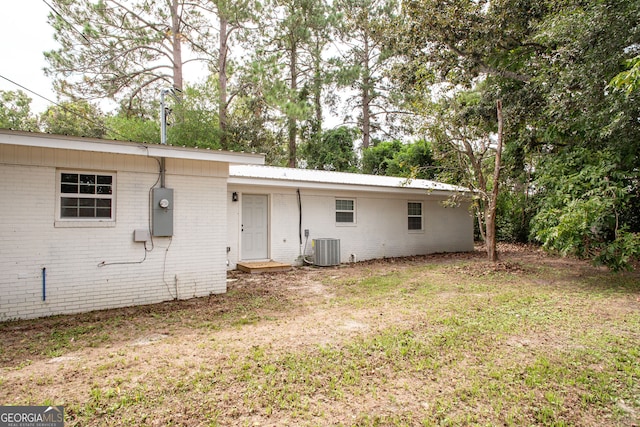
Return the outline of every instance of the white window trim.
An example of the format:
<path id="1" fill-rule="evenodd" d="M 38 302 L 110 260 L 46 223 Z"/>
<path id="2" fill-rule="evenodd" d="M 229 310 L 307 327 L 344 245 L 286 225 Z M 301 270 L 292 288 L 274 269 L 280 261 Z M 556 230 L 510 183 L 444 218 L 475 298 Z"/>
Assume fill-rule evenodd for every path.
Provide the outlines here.
<path id="1" fill-rule="evenodd" d="M 349 197 L 335 197 L 333 206 L 334 208 L 333 213 L 336 226 L 343 227 L 355 226 L 357 222 L 357 199 Z M 340 212 L 353 212 L 353 222 L 339 222 L 335 220 L 336 214 L 336 213 Z M 337 200 L 347 200 L 353 202 L 353 210 L 338 210 L 335 205 Z"/>
<path id="2" fill-rule="evenodd" d="M 56 169 L 56 188 L 55 195 L 56 199 L 55 206 L 55 217 L 54 226 L 58 228 L 102 228 L 115 227 L 116 223 L 116 199 L 117 175 L 115 171 L 104 171 L 75 169 Z M 84 174 L 107 175 L 112 176 L 112 192 L 110 196 L 112 201 L 111 210 L 112 214 L 111 218 L 63 218 L 61 215 L 61 198 L 65 196 L 61 191 L 61 178 L 63 173 L 76 174 Z"/>
<path id="3" fill-rule="evenodd" d="M 408 234 L 409 233 L 424 233 L 424 203 L 421 201 L 412 200 L 408 200 L 407 203 L 406 221 Z M 420 217 L 421 222 L 420 229 L 409 229 L 408 226 L 408 218 L 411 218 L 409 217 Z M 420 209 L 421 213 L 419 216 L 417 215 L 409 215 L 408 209 L 409 205 L 409 203 L 416 203 L 420 204 Z"/>

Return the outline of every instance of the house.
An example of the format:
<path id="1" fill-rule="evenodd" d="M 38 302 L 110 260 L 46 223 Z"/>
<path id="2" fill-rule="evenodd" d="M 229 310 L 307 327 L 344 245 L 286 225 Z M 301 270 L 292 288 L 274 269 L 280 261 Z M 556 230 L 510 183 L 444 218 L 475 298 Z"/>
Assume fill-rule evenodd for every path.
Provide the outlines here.
<path id="1" fill-rule="evenodd" d="M 36 317 L 144 304 L 226 292 L 227 184 L 229 163 L 263 164 L 264 156 L 158 145 L 150 145 L 4 130 L 0 130 L 0 243 L 0 320 Z M 164 178 L 159 169 L 164 162 L 166 171 Z"/>
<path id="2" fill-rule="evenodd" d="M 0 308 L 0 321 L 18 318 L 31 318 L 145 304 L 226 292 L 226 269 L 235 269 L 239 261 L 272 260 L 293 264 L 308 262 L 325 265 L 379 258 L 473 249 L 473 225 L 465 189 L 431 181 L 263 166 L 263 155 L 102 140 L 6 130 L 0 130 Z M 327 263 L 318 260 L 319 251 L 327 249 Z"/>
<path id="3" fill-rule="evenodd" d="M 332 261 L 342 263 L 388 257 L 406 256 L 439 252 L 473 251 L 473 221 L 470 211 L 469 191 L 465 188 L 424 180 L 324 171 L 249 165 L 231 165 L 228 186 L 227 222 L 228 228 L 228 266 L 233 270 L 240 261 L 262 260 L 271 259 L 286 263 L 318 262 L 314 243 L 322 243 L 322 250 L 338 252 Z"/>

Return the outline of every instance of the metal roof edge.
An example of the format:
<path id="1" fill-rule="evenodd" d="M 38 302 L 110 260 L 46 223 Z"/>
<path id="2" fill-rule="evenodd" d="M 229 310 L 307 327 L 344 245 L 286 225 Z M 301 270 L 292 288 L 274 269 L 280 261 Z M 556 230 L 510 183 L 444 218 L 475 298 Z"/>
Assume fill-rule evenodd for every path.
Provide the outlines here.
<path id="1" fill-rule="evenodd" d="M 266 166 L 253 166 L 235 165 L 230 167 L 228 183 L 233 184 L 267 185 L 272 186 L 335 189 L 351 189 L 363 191 L 372 191 L 383 192 L 388 191 L 421 192 L 427 192 L 431 194 L 448 195 L 473 194 L 471 190 L 463 187 L 426 180 L 416 179 L 409 179 L 407 185 L 401 184 L 406 178 L 345 173 L 345 172 L 322 171 Z M 348 182 L 348 177 L 374 179 L 379 183 Z M 326 174 L 333 174 L 333 180 L 322 180 L 317 177 Z M 337 178 L 343 178 L 339 182 Z M 382 185 L 380 181 L 386 181 Z M 303 178 L 305 174 L 309 176 Z"/>
<path id="2" fill-rule="evenodd" d="M 260 154 L 206 149 L 190 147 L 181 147 L 166 145 L 119 141 L 51 134 L 36 132 L 29 132 L 6 129 L 0 129 L 0 144 L 60 149 L 116 154 L 149 156 L 150 157 L 163 157 L 177 159 L 212 161 L 225 162 L 235 164 L 264 165 L 264 155 Z"/>
<path id="3" fill-rule="evenodd" d="M 454 191 L 409 187 L 395 187 L 383 186 L 363 185 L 340 183 L 330 183 L 277 180 L 264 178 L 242 177 L 238 177 L 230 176 L 227 181 L 229 185 L 242 185 L 254 187 L 262 186 L 263 187 L 294 188 L 321 190 L 350 191 L 356 192 L 379 193 L 386 193 L 419 194 L 423 194 L 435 196 L 449 197 L 455 195 L 461 195 L 465 196 L 467 192 L 458 192 Z M 472 194 L 469 190 L 468 195 Z"/>

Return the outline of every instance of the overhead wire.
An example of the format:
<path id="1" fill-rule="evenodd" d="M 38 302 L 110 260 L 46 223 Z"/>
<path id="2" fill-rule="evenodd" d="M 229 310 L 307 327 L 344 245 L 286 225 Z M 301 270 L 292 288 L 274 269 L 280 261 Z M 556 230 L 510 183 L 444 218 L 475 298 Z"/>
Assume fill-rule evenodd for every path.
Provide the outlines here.
<path id="1" fill-rule="evenodd" d="M 69 22 L 66 18 L 45 0 L 42 0 L 49 8 L 67 24 L 72 29 L 77 33 L 88 43 L 90 43 L 90 42 L 84 33 L 76 29 L 74 25 Z"/>
<path id="2" fill-rule="evenodd" d="M 48 98 L 5 76 L 0 73 L 0 78 L 1 78 L 14 85 L 34 95 L 39 97 L 52 104 L 60 108 L 64 111 L 97 126 L 102 130 L 111 132 L 114 134 L 123 138 L 127 138 L 118 132 L 113 129 L 111 129 L 103 123 L 96 121 L 88 116 L 79 113 L 70 109 L 59 103 Z"/>
<path id="3" fill-rule="evenodd" d="M 68 108 L 61 104 L 48 98 L 5 76 L 0 73 L 0 77 L 10 83 L 58 107 L 64 111 L 88 122 L 98 127 L 104 131 L 112 133 L 114 136 L 119 137 L 124 141 L 132 142 L 140 145 L 146 148 L 145 143 L 131 140 L 127 137 L 116 130 L 106 125 L 78 112 Z"/>

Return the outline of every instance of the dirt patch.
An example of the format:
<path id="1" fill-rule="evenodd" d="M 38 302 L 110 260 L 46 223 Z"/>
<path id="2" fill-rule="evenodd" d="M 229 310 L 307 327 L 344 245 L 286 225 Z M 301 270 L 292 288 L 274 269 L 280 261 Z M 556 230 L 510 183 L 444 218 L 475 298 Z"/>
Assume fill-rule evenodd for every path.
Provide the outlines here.
<path id="1" fill-rule="evenodd" d="M 446 423 L 446 414 L 462 423 L 503 424 L 508 420 L 537 425 L 534 404 L 521 415 L 493 414 L 490 400 L 475 402 L 475 389 L 503 374 L 505 383 L 512 378 L 517 387 L 538 379 L 513 365 L 532 364 L 546 376 L 548 367 L 535 365 L 546 353 L 586 351 L 581 333 L 601 326 L 602 322 L 625 325 L 626 348 L 640 340 L 628 321 L 640 308 L 637 289 L 607 289 L 595 279 L 573 283 L 579 277 L 598 277 L 604 273 L 580 261 L 552 258 L 535 249 L 502 244 L 499 264 L 486 263 L 482 250 L 461 254 L 442 254 L 368 261 L 346 266 L 322 268 L 305 267 L 286 272 L 257 275 L 229 272 L 227 294 L 139 307 L 1 324 L 0 401 L 4 404 L 65 404 L 69 410 L 69 425 L 396 425 L 419 425 L 424 420 Z M 578 408 L 568 424 L 599 425 L 605 420 L 600 413 Z M 518 389 L 512 392 L 498 382 L 494 392 L 553 399 L 553 389 L 528 394 Z M 622 398 L 611 404 L 635 420 L 639 404 Z M 580 293 L 587 286 L 606 291 L 595 301 Z M 557 330 L 549 330 L 574 313 L 583 317 Z M 605 362 L 589 359 L 584 366 L 598 366 L 597 374 L 606 370 Z M 495 321 L 478 336 L 472 334 L 488 319 Z M 548 289 L 551 294 L 538 295 L 536 288 Z M 454 409 L 449 402 L 467 402 Z M 483 414 L 479 419 L 468 418 L 469 414 Z M 495 353 L 497 360 L 486 359 Z"/>

